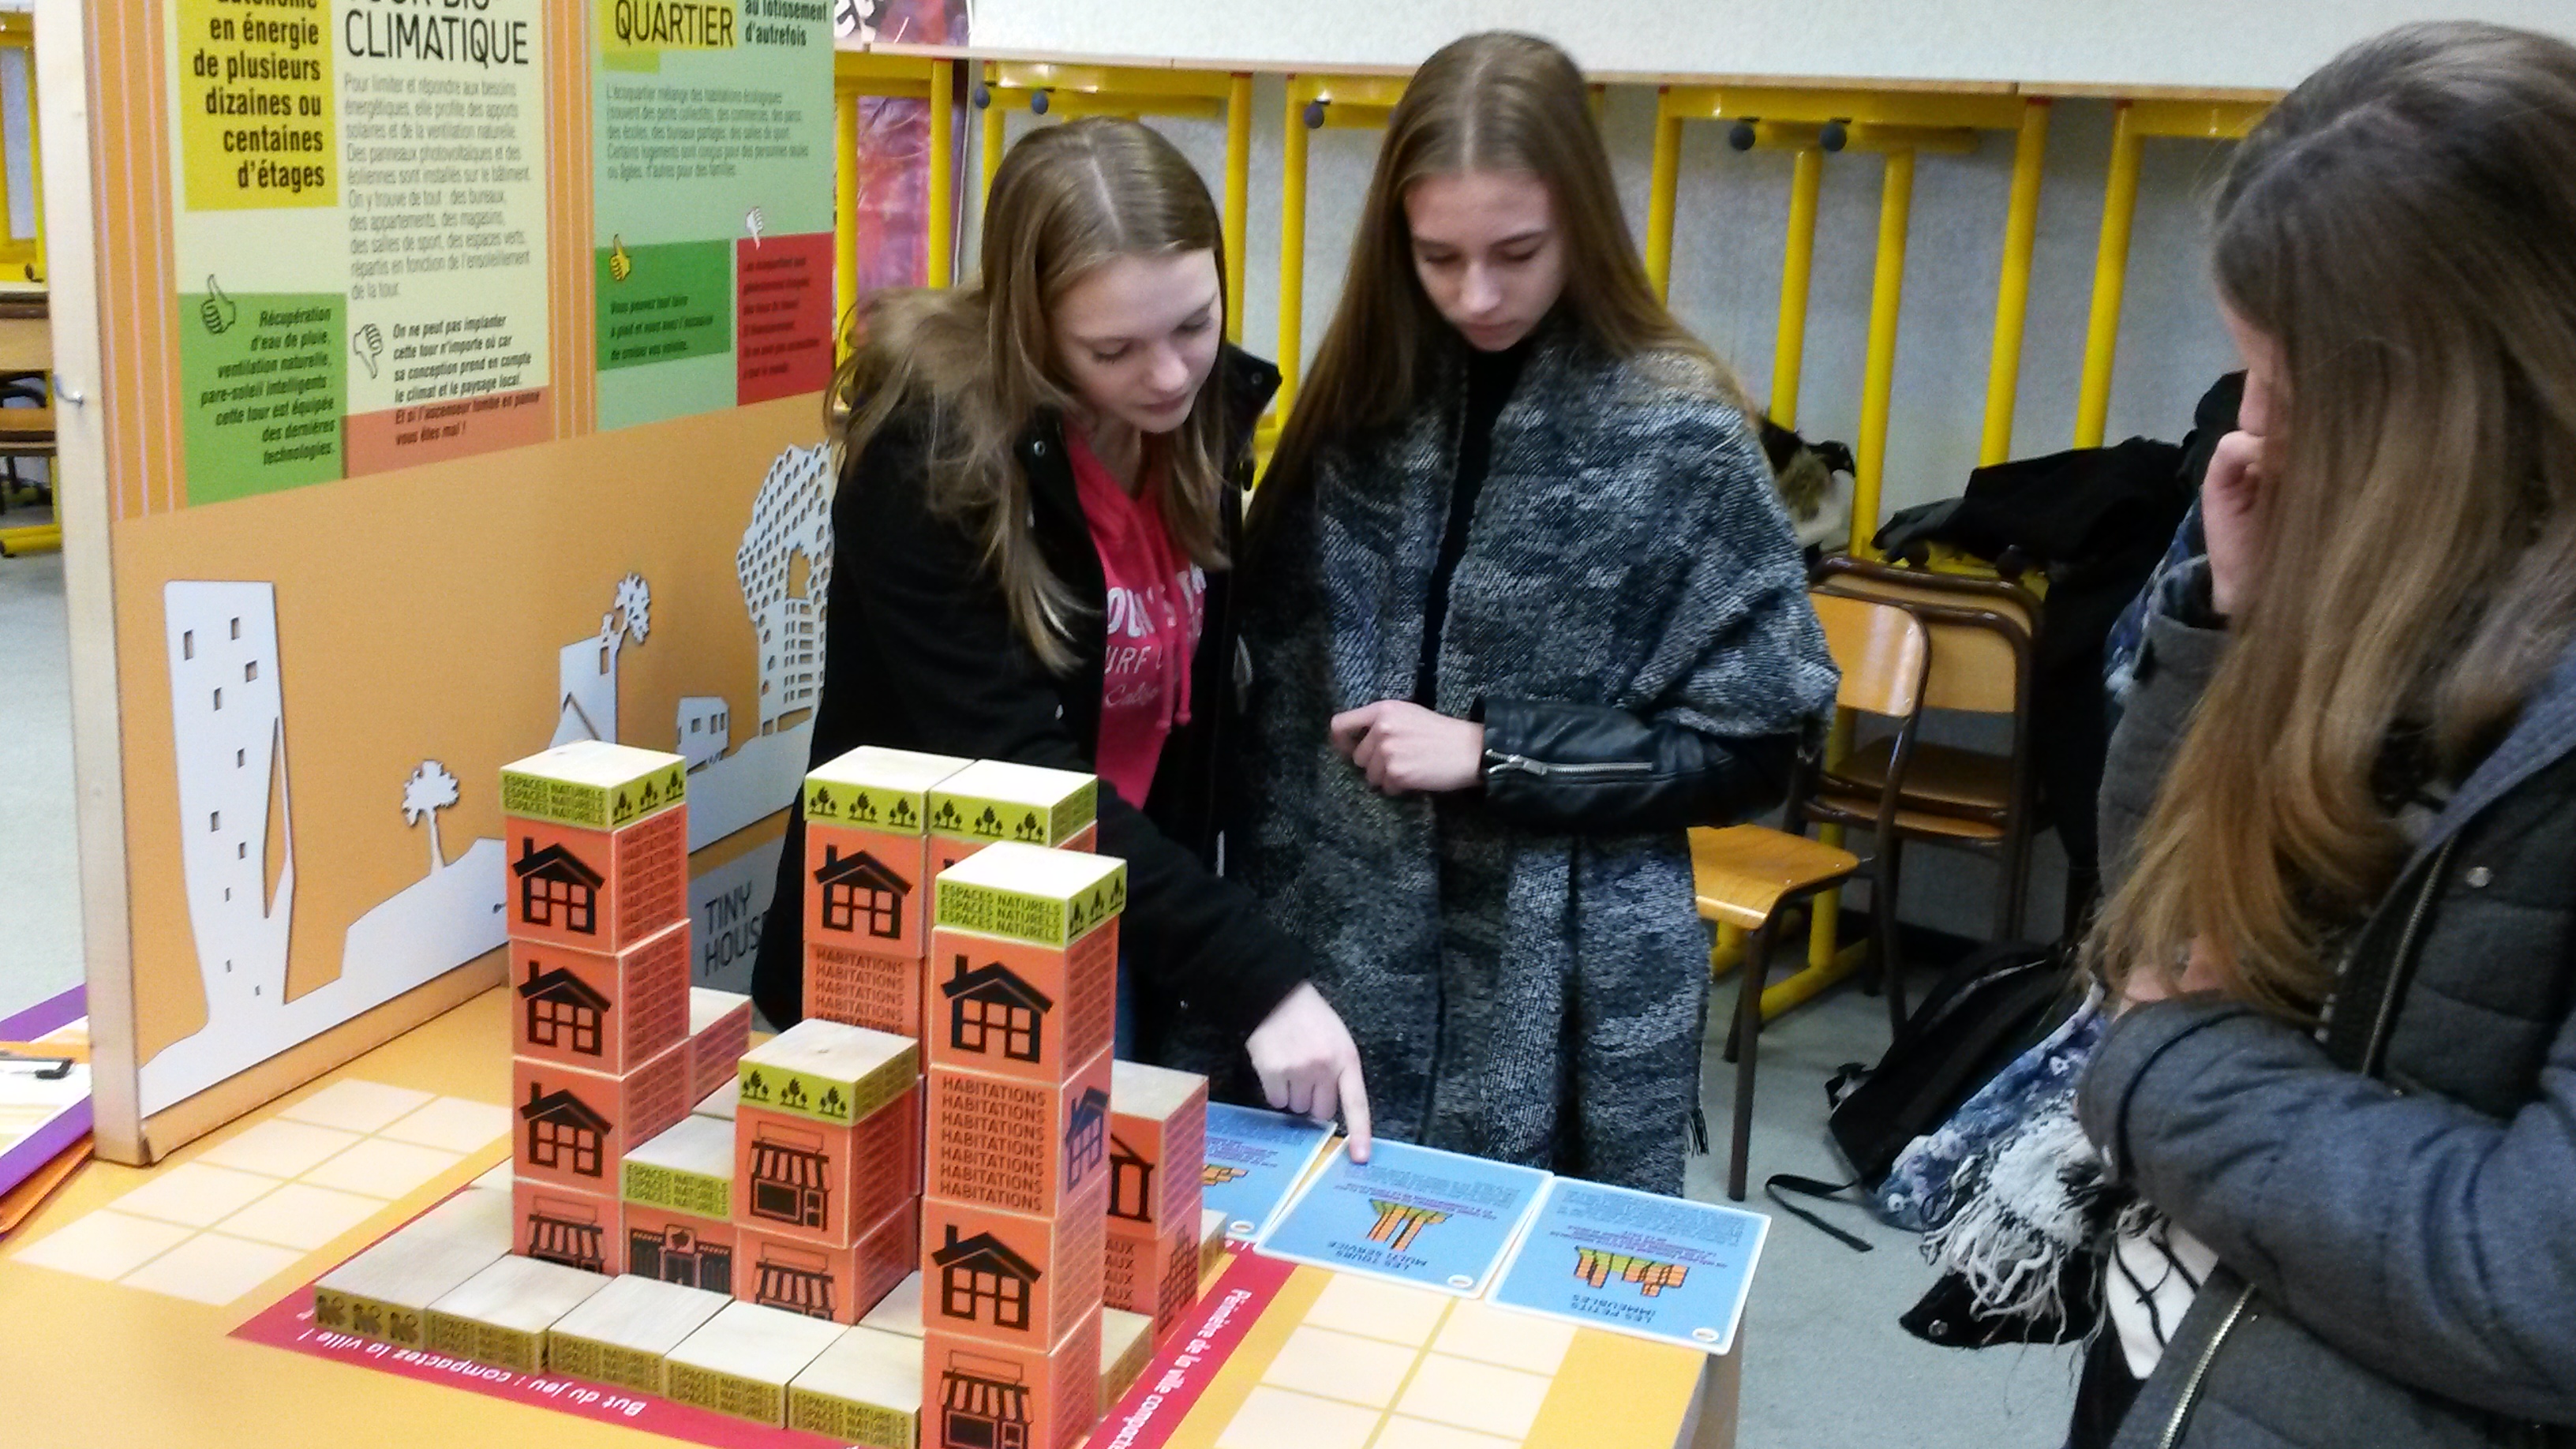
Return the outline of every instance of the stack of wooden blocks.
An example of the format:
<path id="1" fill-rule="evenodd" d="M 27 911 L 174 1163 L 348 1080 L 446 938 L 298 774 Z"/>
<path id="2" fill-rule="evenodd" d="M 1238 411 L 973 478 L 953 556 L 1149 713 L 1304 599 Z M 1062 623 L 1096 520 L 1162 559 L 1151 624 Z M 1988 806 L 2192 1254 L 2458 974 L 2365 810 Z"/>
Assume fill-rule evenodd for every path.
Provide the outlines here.
<path id="1" fill-rule="evenodd" d="M 1107 1304 L 1151 1318 L 1157 1341 L 1171 1332 L 1194 1305 L 1206 1261 L 1203 1209 L 1208 1090 L 1206 1077 L 1121 1061 L 1113 1063 L 1106 1283 Z"/>
<path id="2" fill-rule="evenodd" d="M 583 740 L 519 761 L 502 771 L 502 801 L 510 850 L 508 908 L 512 981 L 516 1252 L 594 1273 L 618 1271 L 626 1239 L 618 1173 L 626 1154 L 684 1119 L 698 1093 L 692 1054 L 685 762 L 678 756 Z"/>

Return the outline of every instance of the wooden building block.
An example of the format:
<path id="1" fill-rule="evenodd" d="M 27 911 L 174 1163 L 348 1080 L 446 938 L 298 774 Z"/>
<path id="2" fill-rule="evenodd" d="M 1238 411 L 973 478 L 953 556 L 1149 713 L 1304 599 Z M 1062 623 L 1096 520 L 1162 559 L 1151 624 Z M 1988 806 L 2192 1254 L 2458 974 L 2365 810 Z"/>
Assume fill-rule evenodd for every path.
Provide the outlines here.
<path id="1" fill-rule="evenodd" d="M 575 1191 L 549 1180 L 521 1178 L 514 1183 L 512 1202 L 514 1218 L 512 1253 L 588 1272 L 613 1274 L 619 1271 L 619 1245 L 625 1240 L 624 1204 L 612 1194 Z"/>
<path id="2" fill-rule="evenodd" d="M 571 742 L 503 766 L 501 806 L 503 814 L 602 832 L 620 830 L 685 804 L 687 763 L 681 756 L 592 740 Z"/>
<path id="3" fill-rule="evenodd" d="M 978 760 L 931 788 L 927 800 L 932 834 L 981 845 L 1005 841 L 1044 847 L 1060 845 L 1097 820 L 1097 785 L 1095 776 L 991 760 Z"/>
<path id="4" fill-rule="evenodd" d="M 845 1332 L 839 1325 L 809 1317 L 738 1301 L 728 1305 L 666 1356 L 666 1396 L 678 1402 L 775 1427 L 785 1424 L 788 1384 Z"/>
<path id="5" fill-rule="evenodd" d="M 1139 1380 L 1151 1362 L 1156 1335 L 1153 1322 L 1143 1315 L 1109 1307 L 1101 1313 L 1101 1367 L 1100 1414 L 1105 1418 L 1120 1398 Z"/>
<path id="6" fill-rule="evenodd" d="M 807 1019 L 847 1024 L 909 1038 L 921 1036 L 925 969 L 921 957 L 868 952 L 830 943 L 808 933 L 804 943 L 803 1008 Z"/>
<path id="7" fill-rule="evenodd" d="M 1112 1067 L 1110 1166 L 1111 1182 L 1110 1212 L 1114 1226 L 1122 1223 L 1159 1233 L 1186 1232 L 1195 1245 L 1203 1200 L 1208 1083 L 1202 1076 L 1117 1060 Z"/>
<path id="8" fill-rule="evenodd" d="M 836 1127 L 746 1104 L 738 1109 L 731 1145 L 735 1218 L 776 1236 L 802 1239 L 820 1247 L 844 1247 L 889 1212 L 918 1194 L 921 1130 L 918 1092 L 909 1089 L 852 1126 Z"/>
<path id="9" fill-rule="evenodd" d="M 1099 1421 L 1100 1315 L 1087 1316 L 1052 1350 L 1009 1346 L 932 1330 L 924 1339 L 923 1438 L 924 1446 L 1022 1446 L 1026 1449 L 1069 1449 Z"/>
<path id="10" fill-rule="evenodd" d="M 944 928 L 933 932 L 933 953 L 924 967 L 922 1026 L 928 1067 L 956 1067 L 1043 1083 L 1063 1082 L 1070 1070 L 1109 1050 L 1114 1032 L 1118 950 L 1118 923 L 1113 919 L 1066 950 Z"/>
<path id="11" fill-rule="evenodd" d="M 691 923 L 682 919 L 618 953 L 593 952 L 534 941 L 512 939 L 509 949 L 516 998 L 511 1007 L 514 1054 L 614 1076 L 640 1066 L 689 1036 Z"/>
<path id="12" fill-rule="evenodd" d="M 409 1348 L 424 1347 L 428 1306 L 510 1252 L 512 1244 L 511 1202 L 504 1193 L 468 1190 L 449 1198 L 324 1276 L 313 1285 L 315 1326 Z"/>
<path id="13" fill-rule="evenodd" d="M 1098 828 L 1096 822 L 1085 827 L 1059 844 L 1054 848 L 1081 853 L 1097 853 Z"/>
<path id="14" fill-rule="evenodd" d="M 926 1195 L 1038 1217 L 1055 1215 L 1061 1205 L 1105 1190 L 1109 1174 L 1107 1150 L 1110 1060 L 1105 1049 L 1061 1086 L 935 1067 L 927 1077 Z"/>
<path id="15" fill-rule="evenodd" d="M 692 1056 L 692 1099 L 701 1099 L 736 1082 L 739 1057 L 750 1048 L 753 1010 L 749 996 L 694 986 L 689 991 L 688 1037 Z"/>
<path id="16" fill-rule="evenodd" d="M 623 1272 L 731 1296 L 741 1251 L 741 1227 L 728 1220 L 708 1219 L 627 1202 L 623 1208 Z"/>
<path id="17" fill-rule="evenodd" d="M 973 763 L 963 758 L 863 745 L 813 769 L 806 777 L 801 803 L 809 829 L 819 824 L 920 838 L 928 829 L 930 791 Z"/>
<path id="18" fill-rule="evenodd" d="M 617 1277 L 547 1329 L 547 1371 L 623 1388 L 634 1392 L 666 1396 L 665 1357 L 731 1302 L 723 1295 L 631 1275 Z"/>
<path id="19" fill-rule="evenodd" d="M 916 1266 L 920 1207 L 909 1199 L 845 1247 L 830 1247 L 799 1238 L 781 1236 L 753 1226 L 743 1226 L 733 1293 L 740 1300 L 851 1325 L 872 1309 Z"/>
<path id="20" fill-rule="evenodd" d="M 928 847 L 924 837 L 848 827 L 815 820 L 809 814 L 805 845 L 805 891 L 804 940 L 871 954 L 916 958 L 923 952 L 929 894 Z M 817 789 L 809 780 L 808 797 Z"/>
<path id="21" fill-rule="evenodd" d="M 972 932 L 1062 951 L 1118 918 L 1126 902 L 1126 863 L 1111 857 L 1007 843 L 990 847 L 937 876 L 932 928 Z"/>
<path id="22" fill-rule="evenodd" d="M 692 1115 L 711 1117 L 730 1122 L 735 1118 L 739 1101 L 740 1087 L 738 1075 L 728 1074 L 724 1082 L 697 1102 L 692 1109 Z"/>
<path id="23" fill-rule="evenodd" d="M 1203 1209 L 1201 1213 L 1200 1242 L 1200 1274 L 1202 1283 L 1217 1272 L 1224 1262 L 1227 1241 L 1225 1213 L 1215 1209 Z"/>
<path id="24" fill-rule="evenodd" d="M 1169 1232 L 1139 1228 L 1112 1218 L 1107 1228 L 1103 1301 L 1107 1306 L 1151 1317 L 1157 1339 L 1179 1326 L 1197 1300 L 1201 1276 L 1202 1246 L 1195 1228 L 1179 1228 Z"/>
<path id="25" fill-rule="evenodd" d="M 917 1270 L 911 1272 L 859 1321 L 862 1326 L 919 1339 L 924 1331 L 922 1296 L 923 1275 Z"/>
<path id="26" fill-rule="evenodd" d="M 909 1337 L 862 1326 L 847 1331 L 789 1384 L 786 1426 L 868 1449 L 919 1449 L 918 1427 L 923 1385 L 923 1344 L 918 1334 Z"/>
<path id="27" fill-rule="evenodd" d="M 508 929 L 512 938 L 580 949 L 618 952 L 686 918 L 686 811 L 669 809 L 617 832 L 579 830 L 548 822 L 511 817 L 503 822 L 511 875 L 507 883 Z"/>
<path id="28" fill-rule="evenodd" d="M 501 1259 L 430 1305 L 427 1317 L 427 1346 L 431 1351 L 530 1374 L 543 1371 L 546 1329 L 607 1285 L 609 1277 L 515 1255 Z"/>
<path id="29" fill-rule="evenodd" d="M 1041 1219 L 933 1198 L 923 1201 L 920 1271 L 923 1277 L 922 1315 L 928 1330 L 1041 1348 L 1055 1343 L 1103 1302 L 1106 1218 L 1100 1189 L 1066 1204 L 1062 1214 Z"/>
<path id="30" fill-rule="evenodd" d="M 680 1041 L 646 1063 L 618 1077 L 593 1073 L 534 1058 L 513 1058 L 513 1145 L 516 1176 L 554 1182 L 578 1191 L 615 1194 L 618 1182 L 618 1164 L 625 1154 L 689 1116 L 689 1047 Z"/>
<path id="31" fill-rule="evenodd" d="M 921 1066 L 916 1042 L 889 1033 L 823 1020 L 806 1020 L 742 1054 L 738 1070 L 740 1104 L 804 1118 L 828 1127 L 850 1127 L 915 1086 Z"/>
<path id="32" fill-rule="evenodd" d="M 692 1115 L 628 1152 L 621 1166 L 620 1195 L 627 1203 L 705 1218 L 729 1220 L 734 1214 L 735 1129 L 721 1119 Z"/>

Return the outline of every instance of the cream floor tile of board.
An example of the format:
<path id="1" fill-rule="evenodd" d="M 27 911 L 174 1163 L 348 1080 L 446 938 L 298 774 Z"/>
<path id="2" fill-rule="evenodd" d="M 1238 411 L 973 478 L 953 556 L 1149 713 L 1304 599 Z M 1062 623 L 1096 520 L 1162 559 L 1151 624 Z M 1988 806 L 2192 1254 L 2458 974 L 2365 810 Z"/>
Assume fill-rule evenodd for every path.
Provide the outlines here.
<path id="1" fill-rule="evenodd" d="M 213 1305 L 224 1305 L 235 1301 L 296 1263 L 302 1254 L 294 1250 L 209 1232 L 201 1233 L 117 1280 L 121 1285 Z"/>
<path id="2" fill-rule="evenodd" d="M 1309 1322 L 1297 1328 L 1274 1357 L 1261 1379 L 1262 1383 L 1384 1410 L 1393 1403 L 1416 1356 L 1406 1348 L 1317 1326 Z"/>
<path id="3" fill-rule="evenodd" d="M 1376 1411 L 1262 1385 L 1253 1389 L 1218 1441 L 1218 1449 L 1365 1449 L 1380 1417 Z"/>
<path id="4" fill-rule="evenodd" d="M 272 1118 L 258 1123 L 201 1154 L 197 1161 L 280 1178 L 294 1178 L 363 1140 L 361 1134 L 330 1127 Z"/>
<path id="5" fill-rule="evenodd" d="M 1451 1426 L 1399 1415 L 1390 1417 L 1372 1442 L 1370 1449 L 1516 1449 L 1521 1441 L 1496 1437 Z"/>
<path id="6" fill-rule="evenodd" d="M 376 1131 L 384 1139 L 462 1153 L 471 1152 L 510 1134 L 510 1113 L 507 1107 L 452 1097 L 439 1097 Z"/>
<path id="7" fill-rule="evenodd" d="M 209 1227 L 276 1189 L 280 1184 L 272 1177 L 194 1162 L 173 1165 L 108 1205 L 113 1210 L 196 1228 Z"/>
<path id="8" fill-rule="evenodd" d="M 396 1120 L 432 1101 L 433 1093 L 354 1079 L 336 1082 L 278 1112 L 277 1117 L 365 1134 L 377 1132 Z"/>
<path id="9" fill-rule="evenodd" d="M 1397 1407 L 1403 1414 L 1517 1440 L 1526 1437 L 1551 1384 L 1550 1378 L 1434 1353 L 1425 1355 Z"/>
<path id="10" fill-rule="evenodd" d="M 1552 1377 L 1560 1367 L 1577 1331 L 1574 1325 L 1513 1313 L 1480 1301 L 1461 1300 L 1455 1304 L 1431 1347 L 1438 1352 Z"/>
<path id="11" fill-rule="evenodd" d="M 461 1153 L 370 1137 L 300 1175 L 311 1184 L 388 1199 L 398 1197 L 422 1185 L 462 1158 Z"/>
<path id="12" fill-rule="evenodd" d="M 16 1253 L 16 1262 L 106 1280 L 120 1279 L 192 1236 L 189 1228 L 100 1209 L 87 1214 Z"/>
<path id="13" fill-rule="evenodd" d="M 294 1181 L 214 1225 L 222 1233 L 301 1251 L 313 1251 L 386 1209 L 387 1204 L 377 1199 Z"/>
<path id="14" fill-rule="evenodd" d="M 1429 1343 L 1447 1307 L 1456 1300 L 1446 1295 L 1346 1274 L 1333 1274 L 1306 1315 L 1305 1322 L 1381 1340 L 1418 1346 Z"/>

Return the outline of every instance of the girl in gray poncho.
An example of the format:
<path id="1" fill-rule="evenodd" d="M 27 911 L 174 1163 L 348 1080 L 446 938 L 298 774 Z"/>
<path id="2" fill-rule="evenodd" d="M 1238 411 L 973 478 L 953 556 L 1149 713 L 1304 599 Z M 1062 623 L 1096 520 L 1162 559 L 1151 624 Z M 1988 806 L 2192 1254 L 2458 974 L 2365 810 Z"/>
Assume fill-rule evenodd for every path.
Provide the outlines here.
<path id="1" fill-rule="evenodd" d="M 1244 584 L 1252 672 L 1251 829 L 1237 833 L 1255 891 L 1323 963 L 1316 982 L 1352 1027 L 1381 1134 L 1660 1192 L 1678 1192 L 1696 1084 L 1709 937 L 1694 911 L 1685 827 L 1737 818 L 1776 801 L 1806 727 L 1832 700 L 1836 674 L 1805 596 L 1801 563 L 1741 398 L 1723 368 L 1653 298 L 1625 226 L 1579 72 L 1560 50 L 1530 37 L 1485 33 L 1455 42 L 1425 62 L 1390 119 L 1337 313 L 1254 508 Z"/>

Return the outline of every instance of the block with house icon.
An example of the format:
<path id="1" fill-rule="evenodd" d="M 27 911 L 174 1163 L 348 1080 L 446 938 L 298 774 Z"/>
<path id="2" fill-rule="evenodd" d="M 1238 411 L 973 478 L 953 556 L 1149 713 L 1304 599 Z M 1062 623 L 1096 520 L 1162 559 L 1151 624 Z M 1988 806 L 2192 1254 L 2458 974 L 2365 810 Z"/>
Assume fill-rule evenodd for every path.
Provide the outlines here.
<path id="1" fill-rule="evenodd" d="M 548 1060 L 607 1075 L 618 1075 L 659 1055 L 689 1036 L 691 923 L 683 919 L 618 952 L 595 952 L 524 939 L 512 939 L 509 949 L 515 998 L 511 1008 L 514 1055 Z"/>
<path id="2" fill-rule="evenodd" d="M 622 1076 L 608 1076 L 529 1057 L 513 1058 L 513 1103 L 514 1174 L 519 1178 L 547 1182 L 585 1192 L 616 1195 L 620 1161 L 629 1150 L 690 1116 L 690 1059 L 687 1043 L 680 1042 Z"/>
<path id="3" fill-rule="evenodd" d="M 1033 1348 L 1053 1345 L 1102 1304 L 1105 1219 L 1097 1187 L 1085 1198 L 1067 1203 L 1051 1217 L 1033 1217 L 930 1197 L 923 1200 L 920 1269 L 923 1275 L 922 1316 L 926 1329 Z"/>
<path id="4" fill-rule="evenodd" d="M 1050 1349 L 1023 1348 L 931 1330 L 924 1337 L 924 1387 L 921 1442 L 925 1449 L 1070 1449 L 1098 1422 L 1101 1343 L 1100 1315 L 1094 1311 Z"/>
<path id="5" fill-rule="evenodd" d="M 935 1066 L 927 1076 L 926 1194 L 1033 1216 L 1052 1216 L 1065 1204 L 1105 1189 L 1109 1175 L 1110 1057 L 1104 1049 L 1060 1086 Z"/>
<path id="6" fill-rule="evenodd" d="M 1110 1164 L 1111 1178 L 1110 1214 L 1112 1228 L 1166 1233 L 1186 1229 L 1194 1238 L 1200 1221 L 1206 1153 L 1208 1081 L 1200 1075 L 1116 1060 L 1112 1067 Z"/>
<path id="7" fill-rule="evenodd" d="M 733 1294 L 742 1230 L 729 1219 L 712 1219 L 629 1202 L 623 1205 L 624 1228 L 622 1254 L 612 1270 L 729 1295 Z"/>
<path id="8" fill-rule="evenodd" d="M 693 1101 L 735 1084 L 739 1057 L 749 1049 L 753 1014 L 751 1001 L 747 995 L 693 986 L 689 991 L 689 1029 Z"/>
<path id="9" fill-rule="evenodd" d="M 935 930 L 927 974 L 923 1031 L 927 1064 L 1051 1082 L 1110 1046 L 1115 1024 L 1118 923 L 1114 918 L 1066 950 L 957 930 Z"/>
<path id="10" fill-rule="evenodd" d="M 850 1126 L 829 1126 L 807 1118 L 745 1105 L 738 1108 L 730 1137 L 735 1221 L 771 1234 L 838 1248 L 849 1244 L 857 1234 L 918 1194 L 921 1134 L 918 1092 L 910 1088 Z"/>
<path id="11" fill-rule="evenodd" d="M 922 951 L 924 846 L 918 841 L 813 826 L 807 835 L 805 940 L 873 954 L 917 957 Z"/>
<path id="12" fill-rule="evenodd" d="M 509 1199 L 512 1215 L 511 1254 L 593 1273 L 614 1274 L 620 1271 L 619 1255 L 625 1221 L 624 1206 L 614 1192 L 587 1192 L 522 1177 L 514 1181 Z"/>
<path id="13" fill-rule="evenodd" d="M 516 939 L 601 952 L 618 953 L 687 917 L 685 766 L 679 757 L 585 740 L 518 761 L 503 770 L 509 934 Z"/>
<path id="14" fill-rule="evenodd" d="M 1001 842 L 1059 848 L 1097 821 L 1097 788 L 1095 776 L 993 760 L 979 760 L 947 778 L 928 793 L 931 834 L 975 847 Z"/>
<path id="15" fill-rule="evenodd" d="M 786 1236 L 747 1221 L 739 1225 L 740 1245 L 732 1292 L 740 1300 L 845 1324 L 854 1324 L 903 1281 L 916 1265 L 920 1214 L 918 1202 L 907 1196 L 897 1208 L 865 1227 L 845 1245 L 825 1245 L 803 1237 Z"/>

